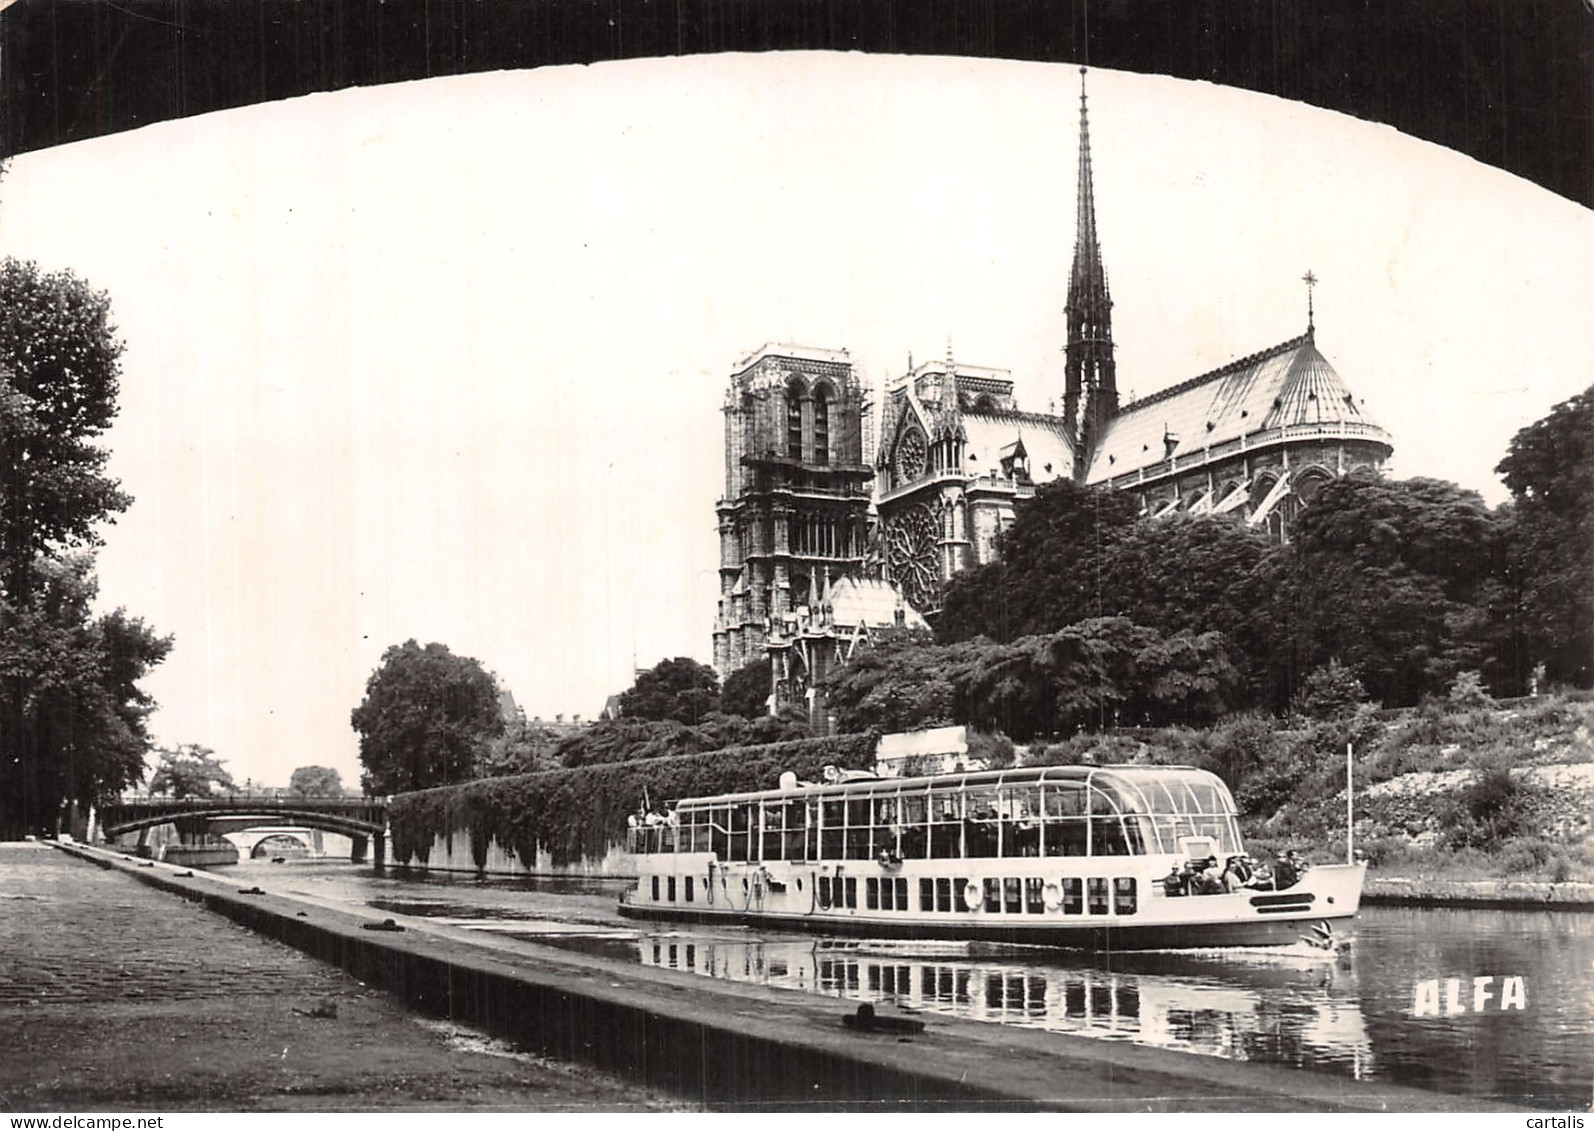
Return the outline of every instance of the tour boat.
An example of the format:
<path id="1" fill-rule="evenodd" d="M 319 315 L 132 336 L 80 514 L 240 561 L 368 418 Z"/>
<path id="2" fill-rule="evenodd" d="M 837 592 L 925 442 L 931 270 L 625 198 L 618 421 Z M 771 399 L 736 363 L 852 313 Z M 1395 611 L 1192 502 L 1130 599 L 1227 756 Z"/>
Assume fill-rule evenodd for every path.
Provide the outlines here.
<path id="1" fill-rule="evenodd" d="M 995 770 L 906 778 L 828 772 L 825 784 L 804 783 L 785 773 L 778 789 L 680 800 L 669 814 L 633 821 L 628 846 L 637 859 L 638 885 L 622 897 L 620 912 L 629 917 L 693 923 L 730 923 L 884 938 L 943 939 L 1044 945 L 1097 951 L 1312 944 L 1326 951 L 1341 946 L 1332 929 L 1357 914 L 1366 865 L 1313 865 L 1297 878 L 1204 894 L 1188 878 L 1209 862 L 1245 858 L 1231 792 L 1216 775 L 1189 766 L 1077 765 Z"/>

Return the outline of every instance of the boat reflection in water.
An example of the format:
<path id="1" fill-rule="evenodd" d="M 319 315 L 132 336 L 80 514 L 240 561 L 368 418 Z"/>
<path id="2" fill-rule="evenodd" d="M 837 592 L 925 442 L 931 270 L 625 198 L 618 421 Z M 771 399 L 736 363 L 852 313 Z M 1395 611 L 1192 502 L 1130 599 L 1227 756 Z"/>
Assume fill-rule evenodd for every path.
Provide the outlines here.
<path id="1" fill-rule="evenodd" d="M 664 934 L 644 936 L 636 942 L 642 964 L 858 1001 L 887 1002 L 911 1009 L 1224 1057 L 1326 1068 L 1360 1079 L 1375 1074 L 1371 1043 L 1359 1006 L 1336 983 L 1352 983 L 1345 963 L 1294 950 L 1194 953 L 1155 952 L 1113 956 L 1110 968 L 1078 958 L 1074 964 L 1034 948 L 1011 948 L 1009 954 L 966 944 L 934 944 L 881 941 L 743 940 Z"/>

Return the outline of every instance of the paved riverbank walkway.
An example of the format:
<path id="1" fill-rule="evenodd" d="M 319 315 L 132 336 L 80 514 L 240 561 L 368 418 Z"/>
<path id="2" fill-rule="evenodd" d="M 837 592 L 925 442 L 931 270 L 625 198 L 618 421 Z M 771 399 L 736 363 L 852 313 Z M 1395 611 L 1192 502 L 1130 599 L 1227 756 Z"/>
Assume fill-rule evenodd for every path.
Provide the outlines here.
<path id="1" fill-rule="evenodd" d="M 418 1018 L 388 996 L 327 965 L 204 909 L 40 844 L 0 843 L 0 1069 L 0 1112 L 340 1110 L 679 1110 L 680 1103 L 594 1070 L 523 1056 L 458 1026 Z"/>

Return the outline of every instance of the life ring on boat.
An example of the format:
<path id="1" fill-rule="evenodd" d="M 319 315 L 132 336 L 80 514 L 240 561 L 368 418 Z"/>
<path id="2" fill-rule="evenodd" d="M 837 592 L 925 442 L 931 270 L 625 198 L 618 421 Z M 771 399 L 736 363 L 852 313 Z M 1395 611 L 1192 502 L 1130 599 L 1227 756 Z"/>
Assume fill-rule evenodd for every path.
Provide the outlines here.
<path id="1" fill-rule="evenodd" d="M 1046 884 L 1044 890 L 1044 905 L 1048 911 L 1055 911 L 1061 906 L 1061 892 L 1060 885 L 1054 881 Z"/>
<path id="2" fill-rule="evenodd" d="M 983 893 L 980 884 L 973 880 L 969 880 L 964 887 L 963 896 L 966 907 L 970 910 L 979 910 L 983 904 Z"/>

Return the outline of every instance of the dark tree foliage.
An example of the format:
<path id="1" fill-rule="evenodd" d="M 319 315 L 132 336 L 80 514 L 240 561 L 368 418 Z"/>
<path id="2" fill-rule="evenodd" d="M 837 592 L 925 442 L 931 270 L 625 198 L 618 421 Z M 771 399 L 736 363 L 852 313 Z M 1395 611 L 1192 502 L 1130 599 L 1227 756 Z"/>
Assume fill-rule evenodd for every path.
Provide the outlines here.
<path id="1" fill-rule="evenodd" d="M 768 714 L 768 701 L 772 691 L 772 680 L 770 663 L 767 657 L 760 657 L 739 668 L 726 678 L 720 694 L 720 709 L 723 713 L 756 719 Z"/>
<path id="2" fill-rule="evenodd" d="M 1177 515 L 1154 521 L 1140 521 L 1122 534 L 1105 556 L 1103 615 L 1122 616 L 1168 635 L 1221 632 L 1251 696 L 1265 685 L 1265 635 L 1256 613 L 1265 602 L 1262 568 L 1272 549 L 1264 532 L 1220 516 Z"/>
<path id="3" fill-rule="evenodd" d="M 295 769 L 291 775 L 289 787 L 296 795 L 306 798 L 341 798 L 344 794 L 344 789 L 339 772 L 334 768 L 318 766 L 306 766 Z"/>
<path id="4" fill-rule="evenodd" d="M 104 472 L 110 454 L 97 443 L 116 415 L 121 347 L 109 322 L 109 299 L 69 273 L 41 273 L 35 264 L 8 259 L 0 263 L 0 476 L 5 505 L 0 511 L 0 592 L 25 602 L 35 561 L 69 548 L 100 544 L 95 525 L 126 508 L 131 501 Z"/>
<path id="5" fill-rule="evenodd" d="M 457 656 L 442 644 L 430 643 L 423 648 L 411 640 L 388 648 L 379 667 L 368 680 L 364 701 L 351 712 L 351 724 L 360 736 L 360 757 L 365 770 L 361 783 L 367 794 L 384 795 L 469 780 L 484 746 L 505 730 L 497 689 L 491 676 L 473 658 Z"/>
<path id="6" fill-rule="evenodd" d="M 0 836 L 52 832 L 62 804 L 73 800 L 84 807 L 142 781 L 149 747 L 147 719 L 155 704 L 136 684 L 169 653 L 170 643 L 121 609 L 95 619 L 90 611 L 96 588 L 87 556 L 75 555 L 61 560 L 43 559 L 33 567 L 33 588 L 25 605 L 0 597 L 0 752 Z"/>
<path id="7" fill-rule="evenodd" d="M 1594 685 L 1594 527 L 1594 390 L 1593 386 L 1517 433 L 1497 471 L 1514 498 L 1508 538 L 1511 572 L 1510 598 L 1517 616 L 1519 634 L 1513 650 L 1512 683 L 1519 688 L 1526 680 L 1525 670 L 1543 662 L 1549 679 L 1584 688 Z"/>
<path id="8" fill-rule="evenodd" d="M 823 689 L 844 730 L 870 725 L 889 732 L 958 723 L 1021 740 L 1130 723 L 1195 722 L 1214 718 L 1232 706 L 1239 677 L 1229 660 L 1222 634 L 1179 632 L 1169 636 L 1121 617 L 1087 619 L 1052 633 L 1029 635 L 1004 643 L 983 638 L 943 645 L 904 634 L 871 643 L 827 679 Z"/>
<path id="9" fill-rule="evenodd" d="M 0 837 L 54 831 L 64 802 L 86 805 L 142 780 L 149 743 L 146 720 L 154 705 L 136 683 L 166 656 L 171 644 L 121 609 L 96 619 L 91 610 L 96 587 L 87 550 L 100 542 L 97 529 L 131 501 L 105 473 L 109 453 L 98 444 L 116 415 L 120 346 L 109 323 L 109 300 L 69 273 L 42 273 L 34 263 L 0 261 Z"/>
<path id="10" fill-rule="evenodd" d="M 1424 479 L 1395 481 L 1355 475 L 1327 483 L 1296 521 L 1292 543 L 1275 554 L 1274 596 L 1264 621 L 1274 638 L 1273 656 L 1286 659 L 1289 671 L 1274 674 L 1286 702 L 1295 677 L 1337 659 L 1358 675 L 1370 696 L 1390 706 L 1413 704 L 1425 693 L 1442 693 L 1460 670 L 1491 668 L 1497 647 L 1496 627 L 1485 611 L 1494 599 L 1503 560 L 1499 521 L 1477 494 L 1446 482 Z"/>
<path id="11" fill-rule="evenodd" d="M 1315 720 L 1335 720 L 1350 717 L 1368 700 L 1365 689 L 1353 670 L 1332 658 L 1328 664 L 1311 672 L 1303 682 L 1295 697 L 1294 706 L 1301 715 Z"/>
<path id="12" fill-rule="evenodd" d="M 558 732 L 528 721 L 523 715 L 508 722 L 502 734 L 488 742 L 480 755 L 476 769 L 477 777 L 493 777 L 536 772 L 561 766 L 557 752 L 561 740 Z"/>
<path id="13" fill-rule="evenodd" d="M 959 575 L 948 585 L 935 630 L 940 641 L 950 642 L 984 635 L 1003 642 L 1027 634 L 1052 631 L 1084 619 L 1115 613 L 1108 556 L 1119 540 L 1137 526 L 1138 503 L 1127 493 L 1084 487 L 1060 479 L 1040 488 L 1034 498 L 1021 504 L 1013 526 L 1002 536 L 1000 561 Z"/>
<path id="14" fill-rule="evenodd" d="M 688 725 L 697 723 L 720 708 L 720 695 L 717 675 L 712 668 L 686 657 L 677 657 L 663 661 L 637 676 L 635 684 L 620 696 L 620 710 L 623 718 L 658 721 L 673 721 Z"/>
<path id="15" fill-rule="evenodd" d="M 711 751 L 738 746 L 760 745 L 809 738 L 812 732 L 801 712 L 749 719 L 744 716 L 712 713 L 694 727 L 670 720 L 652 721 L 624 718 L 596 723 L 560 741 L 554 759 L 560 766 L 575 767 L 602 763 L 654 759 Z"/>
<path id="16" fill-rule="evenodd" d="M 179 800 L 191 798 L 205 799 L 236 791 L 236 783 L 212 750 L 201 745 L 185 744 L 173 749 L 161 749 L 157 751 L 159 761 L 149 784 L 149 793 L 168 795 Z"/>

